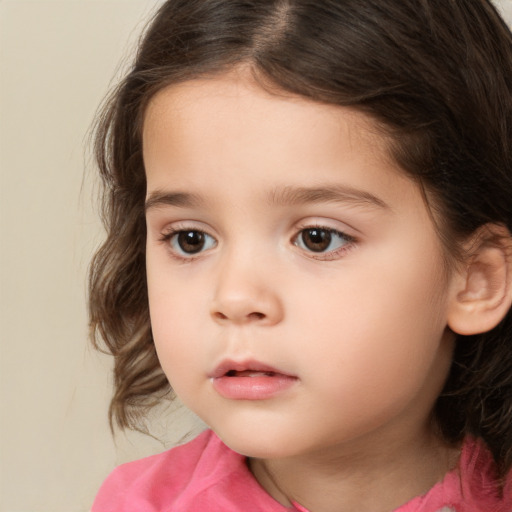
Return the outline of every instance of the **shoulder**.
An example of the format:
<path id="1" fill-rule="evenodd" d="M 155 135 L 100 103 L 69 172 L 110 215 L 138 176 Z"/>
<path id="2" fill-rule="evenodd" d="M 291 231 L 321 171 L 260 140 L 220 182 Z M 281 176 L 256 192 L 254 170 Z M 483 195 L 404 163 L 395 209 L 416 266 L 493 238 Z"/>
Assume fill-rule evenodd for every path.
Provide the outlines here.
<path id="1" fill-rule="evenodd" d="M 185 488 L 196 487 L 204 484 L 204 475 L 216 474 L 217 478 L 222 478 L 222 472 L 229 469 L 240 456 L 228 449 L 212 431 L 207 430 L 190 442 L 159 454 L 121 465 L 113 471 L 102 485 L 92 508 L 92 512 L 124 512 L 130 510 L 161 511 L 169 504 L 173 503 L 183 492 Z"/>
<path id="2" fill-rule="evenodd" d="M 465 502 L 473 504 L 483 510 L 491 512 L 512 512 L 512 471 L 503 478 L 499 478 L 497 468 L 490 451 L 481 439 L 468 438 L 462 452 L 460 464 L 461 481 L 460 488 Z"/>
<path id="3" fill-rule="evenodd" d="M 204 512 L 210 510 L 221 510 L 225 512 L 284 512 L 288 510 L 277 502 L 265 492 L 253 476 L 248 467 L 246 457 L 231 450 L 212 431 L 207 430 L 190 442 L 160 454 L 122 465 L 113 471 L 101 487 L 92 508 L 92 512 Z"/>
<path id="4" fill-rule="evenodd" d="M 394 512 L 512 512 L 512 472 L 504 482 L 497 478 L 497 472 L 492 456 L 482 440 L 469 437 L 465 439 L 457 466 L 445 476 L 443 480 L 437 484 L 424 495 L 415 498 Z"/>
<path id="5" fill-rule="evenodd" d="M 441 493 L 445 499 L 445 504 L 453 504 L 456 511 L 467 512 L 512 512 L 511 473 L 505 480 L 499 479 L 496 465 L 490 451 L 482 439 L 470 437 L 465 438 L 457 468 L 446 476 L 440 487 Z"/>

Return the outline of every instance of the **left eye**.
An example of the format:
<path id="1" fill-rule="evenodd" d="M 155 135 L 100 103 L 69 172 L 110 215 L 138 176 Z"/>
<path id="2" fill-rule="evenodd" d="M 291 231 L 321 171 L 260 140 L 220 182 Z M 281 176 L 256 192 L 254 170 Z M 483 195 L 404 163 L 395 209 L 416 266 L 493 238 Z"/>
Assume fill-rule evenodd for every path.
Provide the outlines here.
<path id="1" fill-rule="evenodd" d="M 299 248 L 316 253 L 322 253 L 339 249 L 350 242 L 350 237 L 338 231 L 324 228 L 312 227 L 300 231 L 294 242 Z"/>
<path id="2" fill-rule="evenodd" d="M 181 230 L 172 234 L 169 238 L 169 242 L 173 250 L 182 255 L 192 255 L 211 248 L 215 246 L 216 243 L 214 238 L 202 231 L 196 230 Z"/>

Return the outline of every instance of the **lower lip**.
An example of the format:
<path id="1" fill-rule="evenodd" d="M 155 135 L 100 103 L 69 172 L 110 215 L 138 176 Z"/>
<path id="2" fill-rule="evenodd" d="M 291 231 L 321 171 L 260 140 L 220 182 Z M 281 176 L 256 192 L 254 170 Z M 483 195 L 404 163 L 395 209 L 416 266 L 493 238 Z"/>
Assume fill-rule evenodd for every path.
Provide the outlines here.
<path id="1" fill-rule="evenodd" d="M 224 376 L 212 379 L 212 383 L 214 388 L 219 394 L 225 398 L 237 400 L 263 400 L 271 398 L 289 389 L 296 383 L 298 379 L 294 377 L 278 374 L 270 376 Z"/>

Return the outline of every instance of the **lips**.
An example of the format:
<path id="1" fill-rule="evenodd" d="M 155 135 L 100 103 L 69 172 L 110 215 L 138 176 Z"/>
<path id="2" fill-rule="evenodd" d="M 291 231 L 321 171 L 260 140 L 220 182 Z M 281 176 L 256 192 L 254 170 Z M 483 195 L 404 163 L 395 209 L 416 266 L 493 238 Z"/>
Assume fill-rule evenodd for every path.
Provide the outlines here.
<path id="1" fill-rule="evenodd" d="M 298 378 L 266 364 L 256 361 L 235 362 L 233 361 L 224 361 L 218 366 L 210 376 L 213 388 L 224 398 L 236 400 L 263 400 L 272 398 L 288 390 L 298 382 Z"/>
<path id="2" fill-rule="evenodd" d="M 292 376 L 287 373 L 261 362 L 253 360 L 243 361 L 239 362 L 230 360 L 225 360 L 211 373 L 210 378 L 216 378 L 226 376 L 251 376 L 251 374 L 278 374 Z"/>

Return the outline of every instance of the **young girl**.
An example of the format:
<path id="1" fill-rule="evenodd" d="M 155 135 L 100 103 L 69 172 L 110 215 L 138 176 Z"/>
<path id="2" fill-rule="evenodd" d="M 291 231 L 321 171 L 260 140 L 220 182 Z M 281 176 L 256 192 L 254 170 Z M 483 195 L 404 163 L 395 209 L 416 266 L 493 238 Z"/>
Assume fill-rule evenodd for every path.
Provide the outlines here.
<path id="1" fill-rule="evenodd" d="M 512 36 L 489 0 L 169 0 L 160 8 L 143 37 L 133 68 L 110 98 L 97 127 L 96 153 L 105 188 L 103 213 L 109 237 L 94 258 L 89 282 L 92 337 L 103 340 L 115 359 L 115 392 L 110 411 L 113 422 L 123 428 L 136 426 L 139 415 L 172 390 L 211 427 L 191 442 L 161 454 L 121 466 L 105 481 L 94 503 L 93 512 L 127 511 L 494 512 L 512 512 L 512 117 Z"/>

